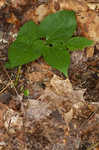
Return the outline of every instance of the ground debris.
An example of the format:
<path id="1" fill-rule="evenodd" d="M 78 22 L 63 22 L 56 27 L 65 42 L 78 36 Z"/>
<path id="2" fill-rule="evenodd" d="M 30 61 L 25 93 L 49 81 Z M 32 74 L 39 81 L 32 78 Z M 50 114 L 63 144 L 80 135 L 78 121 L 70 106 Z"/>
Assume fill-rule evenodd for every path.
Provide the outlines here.
<path id="1" fill-rule="evenodd" d="M 86 149 L 92 145 L 99 142 L 99 34 L 98 30 L 99 22 L 99 7 L 98 0 L 61 0 L 52 0 L 48 1 L 44 0 L 20 0 L 11 0 L 7 1 L 5 0 L 1 0 L 0 3 L 0 61 L 3 65 L 7 59 L 7 51 L 10 44 L 15 40 L 20 27 L 27 21 L 32 20 L 38 24 L 42 20 L 49 14 L 63 9 L 74 10 L 76 14 L 78 24 L 78 28 L 76 34 L 80 36 L 84 35 L 85 36 L 95 41 L 95 46 L 87 48 L 83 51 L 77 51 L 71 53 L 71 64 L 69 70 L 69 78 L 67 79 L 62 77 L 57 70 L 53 72 L 52 68 L 45 63 L 42 58 L 41 58 L 34 62 L 29 64 L 22 67 L 21 72 L 15 88 L 14 83 L 16 79 L 17 73 L 17 69 L 9 70 L 4 71 L 4 70 L 0 62 L 0 149 L 3 150 L 72 150 L 82 150 Z M 29 90 L 29 96 L 24 96 L 24 92 L 25 88 Z M 99 149 L 95 147 L 94 150 Z"/>
<path id="2" fill-rule="evenodd" d="M 7 132 L 11 137 L 8 142 L 8 149 L 10 148 L 9 147 L 13 147 L 13 144 L 9 142 L 11 142 L 11 138 L 13 138 L 14 135 L 15 137 L 15 141 L 16 143 L 16 140 L 19 147 L 21 141 L 26 148 L 27 149 L 32 149 L 33 147 L 41 149 L 45 144 L 45 149 L 56 149 L 54 148 L 61 149 L 66 149 L 68 150 L 68 147 L 70 147 L 72 141 L 74 143 L 73 147 L 75 148 L 79 147 L 80 141 L 80 137 L 78 133 L 76 138 L 74 138 L 70 133 L 70 123 L 72 120 L 75 113 L 79 112 L 78 110 L 84 107 L 84 103 L 83 96 L 84 95 L 80 96 L 79 95 L 83 94 L 83 91 L 73 91 L 72 86 L 69 80 L 63 80 L 55 75 L 54 75 L 50 83 L 50 87 L 47 87 L 39 98 L 35 100 L 36 99 L 29 99 L 22 101 L 19 102 L 21 103 L 20 114 L 17 109 L 12 110 L 13 106 L 10 101 L 9 107 L 6 107 L 6 109 L 4 104 L 1 104 L 2 109 L 1 110 L 1 114 L 2 126 Z M 64 81 L 64 87 L 60 89 Z M 3 139 L 2 142 L 5 142 L 5 139 Z M 6 145 L 2 145 L 3 148 Z M 79 143 L 77 142 L 78 140 L 79 138 Z M 65 88 L 65 92 L 63 92 L 64 90 Z"/>

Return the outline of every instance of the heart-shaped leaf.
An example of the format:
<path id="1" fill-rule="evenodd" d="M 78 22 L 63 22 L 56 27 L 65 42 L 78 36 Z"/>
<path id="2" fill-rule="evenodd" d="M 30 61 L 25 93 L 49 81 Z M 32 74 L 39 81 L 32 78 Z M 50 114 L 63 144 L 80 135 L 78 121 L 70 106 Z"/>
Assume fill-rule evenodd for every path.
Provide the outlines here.
<path id="1" fill-rule="evenodd" d="M 35 41 L 31 44 L 30 45 L 24 42 L 23 44 L 21 41 L 17 41 L 17 39 L 14 43 L 13 42 L 11 46 L 10 46 L 8 55 L 9 61 L 6 65 L 7 68 L 11 68 L 16 67 L 20 65 L 22 65 L 35 60 L 41 56 L 42 56 L 42 52 L 44 48 L 44 45 L 42 41 L 41 40 L 37 40 Z"/>
<path id="2" fill-rule="evenodd" d="M 60 45 L 57 45 L 53 46 L 48 48 L 47 47 L 45 51 L 43 51 L 44 60 L 50 65 L 54 68 L 55 68 L 62 72 L 67 76 L 68 74 L 68 70 L 70 63 L 70 54 L 64 49 L 63 48 L 63 47 L 58 46 Z"/>
<path id="3" fill-rule="evenodd" d="M 76 21 L 75 14 L 73 11 L 63 10 L 64 11 L 59 11 L 54 14 L 51 14 L 44 19 L 41 23 L 39 27 L 40 31 L 41 33 L 42 31 L 42 36 L 46 37 L 46 39 L 50 41 L 57 40 L 62 40 L 60 39 L 64 40 L 65 38 L 65 41 L 71 37 L 76 29 L 77 25 Z"/>

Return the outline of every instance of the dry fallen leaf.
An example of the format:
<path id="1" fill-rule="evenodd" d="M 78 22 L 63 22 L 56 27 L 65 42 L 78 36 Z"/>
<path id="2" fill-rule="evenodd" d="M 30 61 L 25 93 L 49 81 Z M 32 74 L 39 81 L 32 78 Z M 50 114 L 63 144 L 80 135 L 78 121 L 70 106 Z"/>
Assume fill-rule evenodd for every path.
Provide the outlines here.
<path id="1" fill-rule="evenodd" d="M 14 8 L 18 8 L 17 9 L 21 7 L 19 6 L 25 6 L 28 2 L 28 0 L 11 0 L 10 2 L 12 7 Z"/>
<path id="2" fill-rule="evenodd" d="M 21 23 L 19 21 L 13 13 L 11 13 L 9 18 L 6 19 L 7 23 L 15 24 L 19 25 Z"/>
<path id="3" fill-rule="evenodd" d="M 0 10 L 3 6 L 4 8 L 5 3 L 6 5 L 6 0 L 0 0 Z"/>
<path id="4" fill-rule="evenodd" d="M 4 123 L 3 120 L 4 115 L 8 109 L 9 108 L 5 105 L 1 103 L 0 104 L 0 128 L 2 128 Z"/>
<path id="5" fill-rule="evenodd" d="M 8 112 L 7 110 L 3 117 L 4 122 L 4 126 L 6 129 L 10 134 L 14 134 L 18 131 L 21 131 L 23 126 L 23 122 L 22 117 L 20 117 L 19 113 L 16 112 L 11 109 L 8 109 Z"/>
<path id="6" fill-rule="evenodd" d="M 87 58 L 92 57 L 94 53 L 94 47 L 93 46 L 86 48 L 86 50 Z"/>
<path id="7" fill-rule="evenodd" d="M 49 108 L 49 104 L 48 104 L 44 102 L 42 102 L 35 100 L 31 99 L 33 100 L 29 99 L 27 105 L 27 109 L 25 111 L 26 117 L 29 119 L 36 120 L 34 121 L 39 121 L 45 118 L 50 115 L 51 111 Z"/>
<path id="8" fill-rule="evenodd" d="M 39 98 L 39 100 L 44 101 L 51 104 L 49 105 L 51 106 L 58 109 L 59 111 L 62 115 L 65 121 L 68 122 L 72 119 L 73 115 L 73 109 L 71 108 L 78 109 L 84 104 L 84 101 L 83 96 L 84 90 L 73 90 L 72 85 L 69 80 L 70 79 L 63 80 L 57 76 L 55 74 L 51 80 L 50 85 L 50 87 L 46 88 L 44 92 Z"/>
<path id="9" fill-rule="evenodd" d="M 62 79 L 57 76 L 55 74 L 51 80 L 51 84 L 52 88 L 55 92 L 56 94 L 67 98 L 68 99 L 73 103 L 81 101 L 85 100 L 83 98 L 83 96 L 84 90 L 73 90 L 72 85 L 69 79 L 64 80 L 60 80 Z"/>
<path id="10" fill-rule="evenodd" d="M 53 73 L 51 71 L 51 67 L 44 62 L 40 63 L 41 64 L 33 62 L 32 62 L 30 66 L 30 68 L 28 65 L 27 71 L 25 73 L 26 78 L 30 81 L 29 82 L 33 84 L 35 82 L 42 81 L 48 78 L 52 78 L 51 77 Z"/>

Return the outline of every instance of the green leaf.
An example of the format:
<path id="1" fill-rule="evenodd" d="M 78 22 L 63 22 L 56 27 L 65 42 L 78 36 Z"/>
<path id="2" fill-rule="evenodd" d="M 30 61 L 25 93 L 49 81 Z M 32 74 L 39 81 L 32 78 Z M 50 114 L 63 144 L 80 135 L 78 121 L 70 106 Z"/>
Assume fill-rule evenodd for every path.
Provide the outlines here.
<path id="1" fill-rule="evenodd" d="M 88 40 L 87 38 L 81 37 L 74 37 L 72 38 L 66 43 L 66 47 L 70 50 L 71 50 L 71 51 L 80 49 L 80 50 L 85 48 L 86 47 L 90 46 L 94 43 L 93 42 L 92 40 Z"/>
<path id="2" fill-rule="evenodd" d="M 68 52 L 64 49 L 58 45 L 56 47 L 56 45 L 48 48 L 44 51 L 43 50 L 43 55 L 46 62 L 54 68 L 55 68 L 62 72 L 67 76 L 68 74 L 68 69 L 70 62 L 70 56 Z"/>
<path id="3" fill-rule="evenodd" d="M 21 27 L 17 37 L 16 40 L 17 41 L 14 41 L 11 45 L 8 50 L 8 56 L 9 62 L 5 64 L 6 68 L 12 68 L 16 67 L 20 65 L 22 65 L 35 60 L 42 55 L 42 51 L 44 46 L 43 41 L 40 40 L 40 37 L 38 27 L 40 27 L 33 22 L 34 21 L 29 21 L 29 22 L 25 24 Z"/>
<path id="4" fill-rule="evenodd" d="M 24 96 L 29 96 L 29 89 L 25 89 L 24 92 Z"/>
<path id="5" fill-rule="evenodd" d="M 20 40 L 22 41 L 20 42 L 25 42 L 29 41 L 30 42 L 40 38 L 39 26 L 34 23 L 33 21 L 28 21 L 30 22 L 25 23 L 20 29 L 18 33 L 17 40 L 21 41 Z"/>
<path id="6" fill-rule="evenodd" d="M 54 68 L 55 68 L 63 72 L 67 77 L 68 73 L 68 69 L 70 62 L 70 55 L 66 49 L 75 50 L 80 48 L 81 49 L 87 46 L 90 46 L 93 42 L 87 39 L 82 37 L 78 37 L 72 38 L 72 36 L 75 31 L 77 26 L 75 14 L 73 11 L 65 10 L 61 10 L 63 11 L 56 12 L 55 14 L 51 14 L 44 19 L 40 24 L 41 25 L 37 25 L 32 21 L 30 21 L 26 23 L 21 27 L 17 37 L 15 41 L 11 44 L 8 50 L 8 63 L 6 63 L 6 68 L 11 68 L 15 67 L 34 61 L 41 56 L 44 56 L 45 61 Z"/>
<path id="7" fill-rule="evenodd" d="M 64 40 L 65 38 L 65 40 L 70 38 L 73 34 L 76 29 L 77 25 L 76 21 L 75 14 L 73 11 L 65 10 L 61 10 L 63 11 L 59 11 L 54 14 L 51 14 L 44 19 L 41 23 L 39 27 L 40 32 L 42 32 L 41 36 L 42 35 L 43 37 L 47 37 L 45 38 L 50 41 L 57 40 L 62 40 L 60 39 Z"/>
<path id="8" fill-rule="evenodd" d="M 42 41 L 40 40 L 34 41 L 31 45 L 25 44 L 27 43 L 22 43 L 20 40 L 20 42 L 16 40 L 14 43 L 13 42 L 9 49 L 8 57 L 9 59 L 9 63 L 6 64 L 6 67 L 9 68 L 18 67 L 16 66 L 22 65 L 35 60 L 39 57 L 42 56 L 42 52 L 44 48 L 44 45 Z"/>

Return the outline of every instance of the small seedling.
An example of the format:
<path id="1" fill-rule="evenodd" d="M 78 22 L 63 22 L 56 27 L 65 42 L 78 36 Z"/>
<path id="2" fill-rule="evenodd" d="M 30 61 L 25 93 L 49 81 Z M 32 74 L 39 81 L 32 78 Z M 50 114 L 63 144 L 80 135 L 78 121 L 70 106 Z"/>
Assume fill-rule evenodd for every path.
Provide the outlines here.
<path id="1" fill-rule="evenodd" d="M 29 91 L 30 90 L 26 89 L 24 91 L 24 96 L 29 96 Z"/>
<path id="2" fill-rule="evenodd" d="M 44 59 L 48 64 L 62 72 L 67 76 L 68 76 L 68 70 L 70 63 L 70 56 L 69 51 L 77 50 L 80 49 L 80 50 L 93 44 L 93 41 L 87 39 L 83 37 L 72 37 L 75 31 L 76 31 L 77 25 L 75 14 L 75 12 L 67 10 L 63 10 L 55 13 L 56 14 L 51 14 L 44 19 L 40 24 L 40 25 L 35 24 L 32 20 L 26 23 L 21 27 L 17 37 L 15 41 L 10 45 L 8 52 L 8 58 L 9 60 L 7 64 L 6 62 L 6 67 L 10 69 L 36 60 L 37 59 L 42 55 Z"/>

